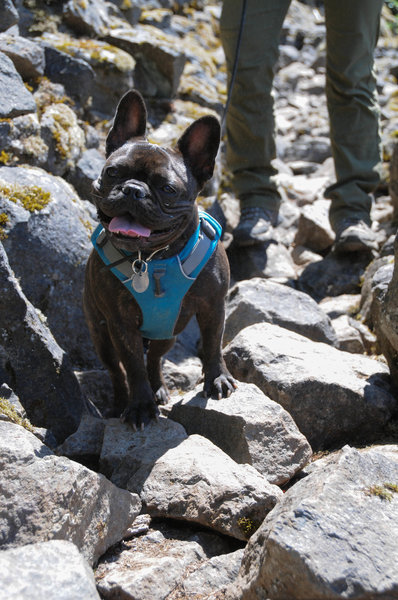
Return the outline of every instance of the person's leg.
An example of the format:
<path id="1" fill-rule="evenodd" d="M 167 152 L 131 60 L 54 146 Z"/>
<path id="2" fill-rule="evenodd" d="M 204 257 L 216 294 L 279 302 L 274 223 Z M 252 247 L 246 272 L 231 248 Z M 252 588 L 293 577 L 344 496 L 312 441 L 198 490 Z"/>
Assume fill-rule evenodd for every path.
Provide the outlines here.
<path id="1" fill-rule="evenodd" d="M 247 0 L 247 9 L 239 57 L 238 67 L 229 108 L 226 118 L 227 134 L 227 164 L 233 175 L 234 190 L 240 201 L 243 215 L 248 208 L 259 207 L 267 210 L 271 220 L 276 218 L 281 198 L 274 183 L 275 170 L 270 164 L 275 155 L 273 102 L 272 95 L 273 71 L 278 55 L 279 36 L 285 15 L 291 0 L 260 0 Z M 234 61 L 242 7 L 242 0 L 224 0 L 220 26 L 222 43 L 225 51 L 229 82 Z M 240 223 L 239 229 L 245 224 Z"/>
<path id="2" fill-rule="evenodd" d="M 341 0 L 325 0 L 325 9 L 327 36 L 327 61 L 326 90 L 330 124 L 331 143 L 337 182 L 326 190 L 325 196 L 331 199 L 330 220 L 332 226 L 339 236 L 342 232 L 341 227 L 346 220 L 363 221 L 365 231 L 370 224 L 371 195 L 379 183 L 378 170 L 380 163 L 379 113 L 376 90 L 376 83 L 373 71 L 373 54 L 378 38 L 382 0 L 350 0 L 342 5 Z"/>

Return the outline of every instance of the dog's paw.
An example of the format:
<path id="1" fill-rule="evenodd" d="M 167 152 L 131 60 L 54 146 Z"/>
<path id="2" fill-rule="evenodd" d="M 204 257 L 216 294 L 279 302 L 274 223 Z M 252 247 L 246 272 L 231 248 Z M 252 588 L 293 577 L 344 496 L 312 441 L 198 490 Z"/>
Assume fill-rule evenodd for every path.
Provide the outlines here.
<path id="1" fill-rule="evenodd" d="M 130 425 L 135 430 L 141 430 L 153 420 L 158 418 L 159 414 L 159 411 L 155 402 L 151 401 L 152 402 L 141 403 L 128 406 L 122 414 L 120 418 L 121 421 Z"/>
<path id="2" fill-rule="evenodd" d="M 210 397 L 214 396 L 218 399 L 225 397 L 229 397 L 238 386 L 236 380 L 228 373 L 226 374 L 222 373 L 212 381 L 208 383 L 205 382 L 203 393 L 204 397 Z"/>

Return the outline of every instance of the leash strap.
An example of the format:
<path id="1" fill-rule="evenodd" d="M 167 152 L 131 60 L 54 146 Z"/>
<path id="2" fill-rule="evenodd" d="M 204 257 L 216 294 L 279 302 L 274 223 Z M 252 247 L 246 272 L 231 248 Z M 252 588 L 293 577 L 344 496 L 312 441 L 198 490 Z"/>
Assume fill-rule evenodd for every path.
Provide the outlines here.
<path id="1" fill-rule="evenodd" d="M 229 107 L 231 101 L 232 93 L 236 77 L 239 58 L 241 46 L 243 30 L 246 17 L 247 7 L 247 0 L 242 0 L 242 6 L 240 22 L 236 46 L 235 53 L 234 62 L 232 70 L 227 94 L 227 98 L 222 117 L 221 121 L 221 125 L 222 135 L 223 136 L 225 132 L 225 125 L 226 117 Z"/>

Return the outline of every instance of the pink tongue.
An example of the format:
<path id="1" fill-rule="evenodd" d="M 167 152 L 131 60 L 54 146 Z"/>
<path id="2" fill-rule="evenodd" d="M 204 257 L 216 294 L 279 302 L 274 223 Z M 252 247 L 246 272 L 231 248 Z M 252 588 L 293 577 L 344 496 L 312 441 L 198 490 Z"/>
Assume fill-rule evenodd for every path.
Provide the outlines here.
<path id="1" fill-rule="evenodd" d="M 127 236 L 134 237 L 149 237 L 151 233 L 151 230 L 130 219 L 126 216 L 117 216 L 112 219 L 108 226 L 110 231 L 114 233 L 120 233 Z"/>

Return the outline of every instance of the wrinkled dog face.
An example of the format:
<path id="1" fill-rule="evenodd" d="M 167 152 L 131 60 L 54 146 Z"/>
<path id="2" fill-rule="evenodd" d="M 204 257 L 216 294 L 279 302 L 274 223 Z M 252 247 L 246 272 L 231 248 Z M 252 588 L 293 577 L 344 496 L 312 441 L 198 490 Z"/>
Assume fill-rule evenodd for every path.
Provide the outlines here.
<path id="1" fill-rule="evenodd" d="M 132 251 L 152 251 L 172 244 L 186 228 L 192 217 L 196 195 L 205 181 L 211 177 L 219 141 L 219 123 L 212 117 L 205 117 L 192 124 L 181 137 L 175 149 L 167 149 L 150 143 L 145 139 L 146 111 L 142 98 L 136 91 L 130 91 L 123 97 L 117 109 L 113 126 L 108 136 L 106 145 L 107 159 L 101 175 L 93 185 L 94 198 L 100 220 L 113 244 L 117 247 Z"/>

